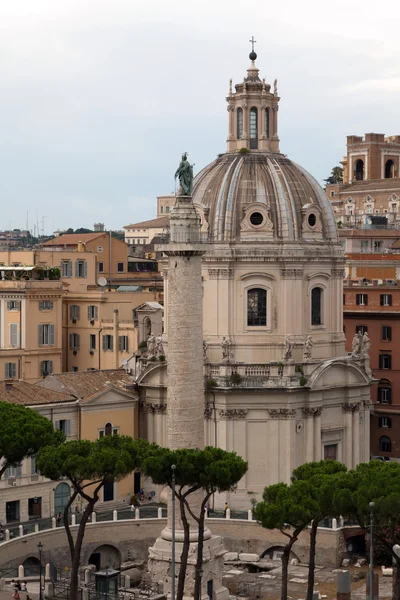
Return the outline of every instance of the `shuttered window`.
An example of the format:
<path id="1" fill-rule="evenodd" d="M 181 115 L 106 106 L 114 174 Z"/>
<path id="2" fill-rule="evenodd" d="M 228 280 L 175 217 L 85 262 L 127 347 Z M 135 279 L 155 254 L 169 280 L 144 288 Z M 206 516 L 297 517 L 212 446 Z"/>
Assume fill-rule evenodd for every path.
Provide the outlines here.
<path id="1" fill-rule="evenodd" d="M 381 294 L 380 297 L 380 305 L 383 306 L 392 306 L 392 295 L 390 294 Z"/>
<path id="2" fill-rule="evenodd" d="M 113 349 L 113 336 L 111 335 L 103 335 L 103 350 L 106 351 L 112 351 Z"/>
<path id="3" fill-rule="evenodd" d="M 39 302 L 39 310 L 53 310 L 53 302 L 49 300 L 43 300 Z"/>
<path id="4" fill-rule="evenodd" d="M 9 362 L 10 363 L 5 363 L 5 376 L 4 374 L 5 379 L 15 379 L 17 375 L 17 365 L 18 364 Z"/>
<path id="5" fill-rule="evenodd" d="M 94 305 L 89 305 L 88 308 L 88 317 L 89 321 L 96 320 L 98 319 L 98 307 Z"/>
<path id="6" fill-rule="evenodd" d="M 7 302 L 7 307 L 9 311 L 20 311 L 20 307 L 21 305 L 20 301 L 14 300 L 12 300 Z"/>
<path id="7" fill-rule="evenodd" d="M 19 325 L 16 323 L 11 323 L 9 326 L 10 346 L 14 348 L 18 348 L 20 344 L 19 339 Z"/>
<path id="8" fill-rule="evenodd" d="M 41 376 L 44 377 L 53 373 L 53 361 L 51 360 L 44 360 L 46 361 L 41 361 L 40 366 Z"/>
<path id="9" fill-rule="evenodd" d="M 75 277 L 78 278 L 86 278 L 87 276 L 87 261 L 85 260 L 80 259 L 75 261 Z"/>
<path id="10" fill-rule="evenodd" d="M 122 352 L 128 352 L 128 336 L 119 336 L 119 351 Z"/>
<path id="11" fill-rule="evenodd" d="M 368 295 L 366 294 L 356 294 L 356 305 L 364 306 L 368 305 Z"/>
<path id="12" fill-rule="evenodd" d="M 39 346 L 47 346 L 45 345 L 53 346 L 55 342 L 54 324 L 43 324 L 38 326 L 38 342 Z"/>
<path id="13" fill-rule="evenodd" d="M 392 356 L 387 354 L 380 354 L 379 357 L 379 369 L 391 369 L 392 367 Z"/>
<path id="14" fill-rule="evenodd" d="M 61 261 L 61 272 L 62 278 L 71 278 L 72 276 L 72 261 L 70 260 L 65 260 Z"/>
<path id="15" fill-rule="evenodd" d="M 70 336 L 70 348 L 73 350 L 79 350 L 80 346 L 80 335 L 76 333 L 71 333 Z"/>
<path id="16" fill-rule="evenodd" d="M 80 306 L 78 305 L 70 305 L 70 318 L 72 321 L 76 321 L 80 319 Z"/>
<path id="17" fill-rule="evenodd" d="M 391 428 L 392 426 L 392 420 L 390 417 L 382 416 L 383 417 L 379 417 L 378 421 L 379 423 L 379 427 L 382 428 Z"/>

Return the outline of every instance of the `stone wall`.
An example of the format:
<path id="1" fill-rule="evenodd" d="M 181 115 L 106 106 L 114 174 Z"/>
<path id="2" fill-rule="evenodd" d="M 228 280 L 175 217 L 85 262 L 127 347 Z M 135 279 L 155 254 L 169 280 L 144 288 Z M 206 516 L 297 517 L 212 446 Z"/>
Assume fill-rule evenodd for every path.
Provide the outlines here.
<path id="1" fill-rule="evenodd" d="M 149 547 L 153 545 L 166 523 L 166 519 L 144 519 L 139 521 L 131 520 L 112 521 L 88 524 L 86 532 L 81 564 L 86 565 L 90 556 L 101 546 L 108 545 L 118 548 L 122 561 L 128 560 L 128 550 L 131 560 L 147 560 Z M 47 563 L 50 557 L 59 565 L 66 565 L 70 563 L 66 536 L 64 528 L 58 528 L 24 536 L 0 544 L 0 564 L 4 567 L 22 564 L 26 558 L 37 556 L 37 545 L 40 539 L 44 546 L 44 556 Z M 286 539 L 279 531 L 264 530 L 258 523 L 235 520 L 211 519 L 213 534 L 222 536 L 226 550 L 262 554 L 270 548 L 283 545 Z M 343 540 L 343 530 L 320 529 L 317 540 L 317 564 L 335 567 L 340 565 L 340 550 Z M 308 562 L 309 533 L 305 531 L 292 549 L 301 562 Z M 78 528 L 73 528 L 75 535 Z"/>

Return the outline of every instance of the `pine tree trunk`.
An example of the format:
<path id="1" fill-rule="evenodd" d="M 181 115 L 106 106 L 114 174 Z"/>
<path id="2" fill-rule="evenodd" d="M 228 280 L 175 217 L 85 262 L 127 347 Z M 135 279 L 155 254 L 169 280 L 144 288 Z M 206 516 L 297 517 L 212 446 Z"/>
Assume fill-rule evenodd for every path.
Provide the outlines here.
<path id="1" fill-rule="evenodd" d="M 290 543 L 285 546 L 284 551 L 281 558 L 282 566 L 282 577 L 281 596 L 281 600 L 287 600 L 288 592 L 288 567 L 290 555 L 290 547 L 291 549 Z"/>
<path id="2" fill-rule="evenodd" d="M 69 600 L 79 600 L 78 577 L 81 555 L 82 546 L 85 532 L 85 528 L 98 497 L 88 503 L 82 516 L 82 519 L 79 525 L 77 536 L 74 547 L 72 559 L 71 570 L 70 591 Z"/>
<path id="3" fill-rule="evenodd" d="M 177 589 L 177 596 L 176 600 L 183 600 L 185 584 L 186 573 L 190 546 L 190 528 L 188 520 L 186 514 L 184 506 L 184 500 L 178 496 L 178 502 L 179 500 L 181 518 L 184 532 L 184 538 L 182 551 L 181 558 Z"/>
<path id="4" fill-rule="evenodd" d="M 315 579 L 315 562 L 316 546 L 316 542 L 318 527 L 319 519 L 313 519 L 310 532 L 310 543 L 309 558 L 308 581 L 307 592 L 306 596 L 306 600 L 312 600 L 313 596 L 314 587 Z"/>
<path id="5" fill-rule="evenodd" d="M 203 558 L 204 550 L 203 546 L 204 542 L 205 514 L 205 508 L 210 496 L 211 495 L 207 495 L 203 500 L 201 507 L 201 511 L 199 516 L 198 525 L 198 545 L 196 567 L 195 577 L 194 596 L 194 600 L 201 600 L 201 582 L 202 576 L 201 571 L 203 571 Z"/>

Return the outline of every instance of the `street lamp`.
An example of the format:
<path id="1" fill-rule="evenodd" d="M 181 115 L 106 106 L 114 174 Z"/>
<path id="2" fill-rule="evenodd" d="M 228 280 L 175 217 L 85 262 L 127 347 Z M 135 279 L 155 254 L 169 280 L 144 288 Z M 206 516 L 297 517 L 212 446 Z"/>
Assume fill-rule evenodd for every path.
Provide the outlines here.
<path id="1" fill-rule="evenodd" d="M 176 465 L 171 465 L 172 473 L 172 503 L 171 510 L 172 508 L 171 523 L 172 530 L 171 547 L 172 554 L 171 577 L 171 600 L 175 600 L 175 475 Z"/>
<path id="2" fill-rule="evenodd" d="M 43 545 L 40 541 L 37 546 L 38 547 L 39 555 L 39 559 L 40 563 L 39 568 L 39 600 L 43 600 L 42 578 L 42 553 Z"/>
<path id="3" fill-rule="evenodd" d="M 374 502 L 369 502 L 370 514 L 370 563 L 369 567 L 370 571 L 369 573 L 370 585 L 370 600 L 374 600 L 374 576 L 373 571 L 374 567 L 373 544 L 373 539 L 374 533 L 373 529 L 374 525 L 374 510 L 375 506 Z"/>

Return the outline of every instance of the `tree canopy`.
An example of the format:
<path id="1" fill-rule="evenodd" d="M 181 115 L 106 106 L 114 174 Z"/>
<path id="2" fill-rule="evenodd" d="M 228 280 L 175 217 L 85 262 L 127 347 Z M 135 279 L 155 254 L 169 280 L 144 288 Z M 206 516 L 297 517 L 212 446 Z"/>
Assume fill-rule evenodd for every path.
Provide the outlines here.
<path id="1" fill-rule="evenodd" d="M 335 166 L 331 171 L 331 175 L 326 179 L 323 180 L 328 184 L 333 184 L 342 183 L 343 181 L 343 168 L 339 166 Z"/>
<path id="2" fill-rule="evenodd" d="M 0 459 L 3 459 L 3 463 L 0 467 L 0 479 L 8 466 L 18 464 L 26 457 L 36 454 L 43 446 L 51 446 L 51 450 L 54 451 L 55 447 L 65 440 L 64 435 L 61 431 L 54 431 L 52 422 L 31 408 L 6 402 L 0 402 L 0 421 L 1 425 L 0 446 Z"/>
<path id="3" fill-rule="evenodd" d="M 67 478 L 70 482 L 73 490 L 68 503 L 64 509 L 64 524 L 66 531 L 72 563 L 71 570 L 70 600 L 78 600 L 78 572 L 85 529 L 87 523 L 99 498 L 99 493 L 102 487 L 108 482 L 118 481 L 124 478 L 139 466 L 139 453 L 140 443 L 127 436 L 104 436 L 94 441 L 84 440 L 72 440 L 54 448 L 48 447 L 42 448 L 37 454 L 37 464 L 40 471 L 43 475 L 53 480 L 57 480 Z M 75 541 L 71 533 L 68 518 L 70 509 L 78 494 L 87 502 L 78 529 Z"/>

